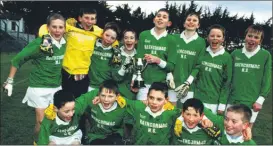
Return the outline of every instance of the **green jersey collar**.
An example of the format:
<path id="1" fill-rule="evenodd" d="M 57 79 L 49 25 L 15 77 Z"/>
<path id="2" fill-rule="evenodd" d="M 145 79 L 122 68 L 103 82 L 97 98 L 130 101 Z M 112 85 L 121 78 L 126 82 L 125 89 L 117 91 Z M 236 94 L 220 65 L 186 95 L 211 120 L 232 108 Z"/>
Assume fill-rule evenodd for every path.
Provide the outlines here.
<path id="1" fill-rule="evenodd" d="M 136 53 L 136 49 L 134 47 L 132 54 L 128 54 L 124 51 L 125 47 L 123 46 L 121 46 L 120 49 L 121 51 L 121 55 L 127 57 L 125 58 L 130 57 L 134 57 Z"/>
<path id="2" fill-rule="evenodd" d="M 196 40 L 199 36 L 198 35 L 196 31 L 195 34 L 189 38 L 186 38 L 185 33 L 184 35 L 185 31 L 184 31 L 180 34 L 180 38 L 182 38 L 185 42 L 187 44 L 192 41 Z"/>
<path id="3" fill-rule="evenodd" d="M 150 108 L 150 107 L 147 106 L 145 109 L 146 112 L 150 114 L 153 118 L 157 118 L 156 117 L 161 115 L 161 114 L 166 110 L 162 109 L 159 111 L 155 113 L 152 112 Z"/>
<path id="4" fill-rule="evenodd" d="M 151 36 L 152 35 L 158 40 L 163 37 L 166 37 L 168 33 L 167 33 L 166 29 L 162 34 L 158 35 L 156 34 L 154 28 L 152 28 L 150 32 L 151 32 Z"/>
<path id="5" fill-rule="evenodd" d="M 55 119 L 57 125 L 68 125 L 69 123 L 70 122 L 66 122 L 62 120 L 58 117 L 58 114 L 56 117 L 56 121 Z"/>
<path id="6" fill-rule="evenodd" d="M 256 54 L 257 54 L 260 49 L 261 49 L 260 45 L 258 45 L 256 49 L 252 52 L 247 51 L 245 47 L 245 45 L 242 49 L 242 53 L 244 54 L 249 58 L 250 58 Z"/>
<path id="7" fill-rule="evenodd" d="M 96 47 L 100 47 L 104 49 L 102 50 L 108 50 L 112 49 L 112 48 L 111 44 L 109 47 L 103 47 L 102 42 L 102 40 L 101 39 L 97 39 L 96 43 Z"/>
<path id="8" fill-rule="evenodd" d="M 53 43 L 56 47 L 60 49 L 62 45 L 66 43 L 65 39 L 62 37 L 59 43 L 58 41 L 57 41 L 49 34 L 50 35 L 52 40 L 52 45 Z"/>
<path id="9" fill-rule="evenodd" d="M 103 108 L 102 104 L 100 103 L 99 102 L 99 106 L 103 113 L 110 112 L 116 109 L 117 107 L 117 102 L 114 102 L 114 103 L 111 108 L 107 109 L 107 110 Z"/>
<path id="10" fill-rule="evenodd" d="M 229 142 L 230 143 L 243 143 L 244 142 L 243 135 L 239 136 L 234 137 L 236 136 L 231 136 L 226 133 L 226 131 L 224 131 L 225 134 L 227 139 Z"/>
<path id="11" fill-rule="evenodd" d="M 192 134 L 192 133 L 197 131 L 201 129 L 201 128 L 197 126 L 191 129 L 187 127 L 187 124 L 185 124 L 185 123 L 183 117 L 182 116 L 181 114 L 177 119 L 183 122 L 181 123 L 184 123 L 183 125 L 185 125 L 185 126 L 182 127 L 185 128 L 188 132 Z"/>
<path id="12" fill-rule="evenodd" d="M 213 53 L 209 45 L 206 50 L 208 53 L 209 51 L 209 54 L 213 57 L 220 56 L 218 55 L 223 55 L 225 52 L 225 50 L 223 46 L 222 45 L 216 53 Z"/>

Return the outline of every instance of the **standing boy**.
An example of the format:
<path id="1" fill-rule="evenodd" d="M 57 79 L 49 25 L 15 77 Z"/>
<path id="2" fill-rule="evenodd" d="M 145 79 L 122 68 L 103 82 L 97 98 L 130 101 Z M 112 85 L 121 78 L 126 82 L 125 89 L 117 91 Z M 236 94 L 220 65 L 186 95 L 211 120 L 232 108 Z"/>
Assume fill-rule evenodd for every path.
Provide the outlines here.
<path id="1" fill-rule="evenodd" d="M 204 54 L 205 50 L 205 40 L 201 37 L 198 35 L 197 30 L 200 26 L 200 15 L 197 13 L 191 13 L 189 14 L 188 14 L 186 19 L 184 23 L 184 26 L 185 30 L 180 34 L 175 34 L 176 44 L 177 49 L 176 51 L 178 55 L 177 56 L 176 64 L 173 72 L 173 76 L 174 82 L 177 87 L 175 91 L 173 90 L 169 90 L 168 95 L 169 93 L 170 100 L 173 104 L 177 104 L 176 103 L 179 98 L 183 104 L 187 99 L 192 98 L 193 98 L 194 90 L 193 91 L 194 85 L 190 86 L 193 81 L 193 77 L 191 76 L 190 75 L 193 69 L 196 64 L 199 57 Z M 186 87 L 184 86 L 188 86 L 189 90 L 189 91 L 186 97 L 180 97 L 183 96 L 179 94 L 181 89 Z M 167 80 L 172 76 L 170 73 L 168 73 Z"/>
<path id="2" fill-rule="evenodd" d="M 140 35 L 138 45 L 136 58 L 144 58 L 148 64 L 144 70 L 142 74 L 146 87 L 140 88 L 136 98 L 139 100 L 146 100 L 149 87 L 154 82 L 165 82 L 166 77 L 167 73 L 173 71 L 175 63 L 176 57 L 176 53 L 175 44 L 173 36 L 168 34 L 166 28 L 171 25 L 171 21 L 169 19 L 169 14 L 168 10 L 164 9 L 160 9 L 157 13 L 153 21 L 156 26 L 150 30 L 143 31 Z"/>
<path id="3" fill-rule="evenodd" d="M 272 58 L 269 52 L 261 47 L 260 45 L 262 42 L 264 36 L 263 27 L 256 25 L 252 25 L 247 28 L 245 35 L 245 45 L 240 51 L 239 49 L 232 52 L 233 66 L 233 70 L 232 87 L 229 104 L 244 104 L 248 106 L 252 111 L 252 116 L 250 122 L 250 127 L 252 127 L 256 119 L 258 114 L 261 109 L 265 99 L 268 95 L 271 89 L 272 67 Z"/>

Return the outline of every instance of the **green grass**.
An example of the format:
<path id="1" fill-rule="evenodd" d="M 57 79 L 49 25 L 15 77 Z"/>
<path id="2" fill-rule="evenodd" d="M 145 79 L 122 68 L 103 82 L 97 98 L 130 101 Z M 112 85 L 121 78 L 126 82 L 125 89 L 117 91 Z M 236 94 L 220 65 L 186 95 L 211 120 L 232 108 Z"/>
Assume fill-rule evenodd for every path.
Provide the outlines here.
<path id="1" fill-rule="evenodd" d="M 20 81 L 24 79 L 28 78 L 31 68 L 31 62 L 23 65 L 21 69 L 17 73 L 15 79 L 15 84 L 13 94 L 11 97 L 6 96 L 1 90 L 1 125 L 0 129 L 1 133 L 0 145 L 11 145 L 9 144 L 17 145 L 30 145 L 34 143 L 32 137 L 34 128 L 35 120 L 35 114 L 34 109 L 29 107 L 21 102 L 24 97 L 28 84 L 27 80 L 18 84 L 16 82 Z M 257 122 L 255 123 L 253 131 L 253 138 L 257 144 L 269 145 L 273 143 L 272 140 L 272 91 L 269 97 L 265 102 L 262 110 L 258 116 Z M 10 66 L 10 62 L 11 58 L 16 54 L 14 53 L 7 54 L 5 53 L 1 53 L 1 85 L 5 81 L 8 75 Z"/>

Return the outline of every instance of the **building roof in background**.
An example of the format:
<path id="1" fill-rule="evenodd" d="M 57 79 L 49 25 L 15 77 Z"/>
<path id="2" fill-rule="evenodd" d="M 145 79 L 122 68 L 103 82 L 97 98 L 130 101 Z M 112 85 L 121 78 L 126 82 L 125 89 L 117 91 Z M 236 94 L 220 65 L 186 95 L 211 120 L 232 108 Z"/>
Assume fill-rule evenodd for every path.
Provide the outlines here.
<path id="1" fill-rule="evenodd" d="M 0 13 L 0 19 L 4 19 L 15 20 L 20 20 L 22 17 L 22 15 L 20 15 L 16 14 L 16 15 L 9 13 Z"/>

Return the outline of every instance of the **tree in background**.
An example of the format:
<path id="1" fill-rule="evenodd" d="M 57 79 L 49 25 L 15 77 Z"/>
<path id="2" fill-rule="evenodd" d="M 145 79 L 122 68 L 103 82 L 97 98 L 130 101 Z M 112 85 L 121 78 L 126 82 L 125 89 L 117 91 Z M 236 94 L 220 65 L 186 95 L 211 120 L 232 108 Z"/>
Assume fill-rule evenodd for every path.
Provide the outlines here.
<path id="1" fill-rule="evenodd" d="M 77 18 L 79 8 L 83 8 L 87 7 L 96 9 L 98 13 L 98 17 L 97 26 L 103 27 L 108 21 L 116 21 L 122 30 L 129 28 L 135 29 L 138 34 L 142 31 L 153 28 L 153 19 L 155 15 L 155 11 L 148 14 L 144 13 L 140 7 L 134 10 L 127 4 L 117 6 L 115 11 L 111 10 L 111 6 L 105 1 L 80 1 L 82 2 L 71 1 L 3 1 L 4 6 L 2 12 L 22 15 L 28 28 L 30 33 L 36 34 L 40 26 L 45 23 L 45 21 L 48 15 L 53 12 L 58 12 L 67 18 L 72 17 Z M 224 9 L 220 6 L 211 11 L 209 7 L 200 7 L 192 1 L 188 6 L 185 4 L 181 5 L 165 3 L 165 8 L 169 10 L 172 24 L 168 29 L 169 33 L 173 30 L 178 30 L 177 34 L 180 33 L 184 30 L 183 24 L 188 13 L 195 12 L 201 14 L 201 26 L 198 31 L 202 37 L 206 37 L 207 33 L 207 28 L 213 24 L 220 24 L 224 26 L 226 30 L 226 39 L 225 45 L 229 51 L 242 46 L 244 39 L 244 32 L 249 25 L 253 24 L 255 19 L 253 14 L 248 18 L 244 16 L 238 17 L 237 14 L 231 16 L 227 8 Z M 269 50 L 272 36 L 272 17 L 267 21 L 259 25 L 263 26 L 265 33 L 265 37 L 262 46 Z"/>

